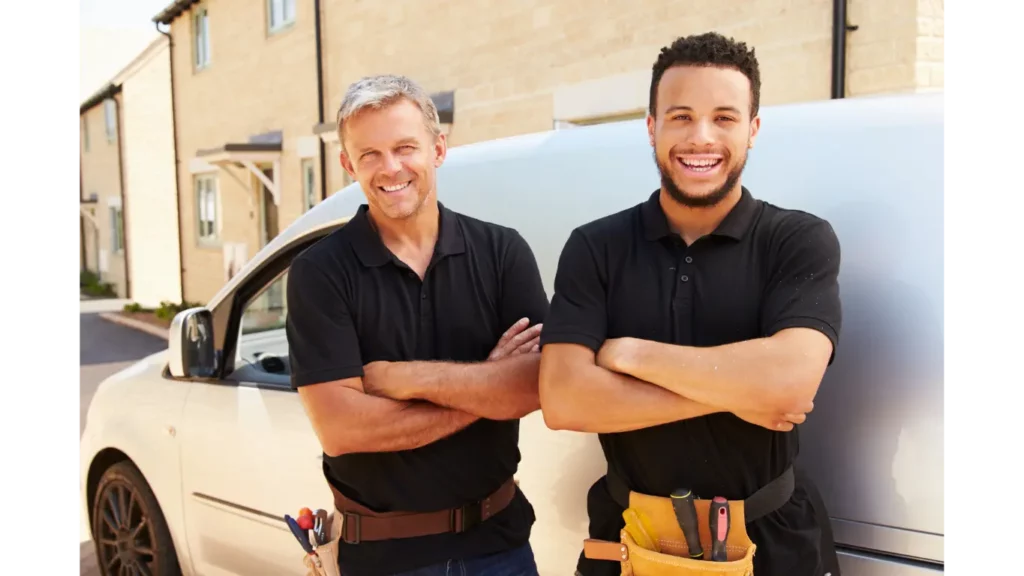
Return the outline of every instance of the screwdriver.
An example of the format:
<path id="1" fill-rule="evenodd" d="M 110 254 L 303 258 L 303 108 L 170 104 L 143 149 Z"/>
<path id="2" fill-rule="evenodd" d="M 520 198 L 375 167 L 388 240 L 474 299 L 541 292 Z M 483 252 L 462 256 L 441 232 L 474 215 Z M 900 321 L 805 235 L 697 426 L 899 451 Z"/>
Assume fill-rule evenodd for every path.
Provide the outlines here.
<path id="1" fill-rule="evenodd" d="M 691 558 L 703 558 L 703 551 L 699 536 L 698 522 L 693 499 L 692 491 L 680 488 L 670 494 L 671 499 L 677 520 L 684 534 Z"/>
<path id="2" fill-rule="evenodd" d="M 730 513 L 728 501 L 724 498 L 719 496 L 713 499 L 710 509 L 709 519 L 712 544 L 711 560 L 717 562 L 724 562 L 728 561 L 727 549 L 727 537 L 730 525 Z"/>

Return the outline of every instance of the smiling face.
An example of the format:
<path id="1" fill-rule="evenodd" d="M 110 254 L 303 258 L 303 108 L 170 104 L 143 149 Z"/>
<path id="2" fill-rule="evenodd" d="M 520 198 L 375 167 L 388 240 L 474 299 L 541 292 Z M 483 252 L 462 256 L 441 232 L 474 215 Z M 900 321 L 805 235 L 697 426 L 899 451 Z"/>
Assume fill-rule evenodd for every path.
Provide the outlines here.
<path id="1" fill-rule="evenodd" d="M 657 87 L 656 114 L 647 118 L 650 141 L 661 176 L 663 187 L 677 203 L 691 207 L 707 207 L 716 205 L 738 188 L 748 149 L 752 147 L 760 125 L 760 117 L 751 118 L 751 83 L 740 70 L 726 67 L 681 65 L 666 70 Z"/>
<path id="2" fill-rule="evenodd" d="M 400 98 L 379 108 L 365 108 L 346 120 L 344 128 L 344 150 L 341 154 L 341 162 L 345 169 L 361 186 L 366 196 L 371 211 L 375 216 L 396 220 L 403 220 L 415 216 L 431 197 L 435 197 L 436 170 L 443 163 L 446 153 L 445 135 L 435 136 L 428 127 L 421 110 L 412 100 Z"/>

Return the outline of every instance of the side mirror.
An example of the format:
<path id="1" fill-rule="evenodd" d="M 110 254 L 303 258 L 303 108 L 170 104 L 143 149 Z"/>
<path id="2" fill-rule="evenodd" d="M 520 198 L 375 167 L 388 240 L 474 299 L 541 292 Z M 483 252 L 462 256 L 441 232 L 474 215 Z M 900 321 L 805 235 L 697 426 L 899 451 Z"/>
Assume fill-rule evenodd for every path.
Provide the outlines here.
<path id="1" fill-rule="evenodd" d="M 216 358 L 214 346 L 212 313 L 205 308 L 192 308 L 180 312 L 174 317 L 169 332 L 169 369 L 172 376 L 185 378 L 190 377 L 212 377 L 216 371 Z"/>

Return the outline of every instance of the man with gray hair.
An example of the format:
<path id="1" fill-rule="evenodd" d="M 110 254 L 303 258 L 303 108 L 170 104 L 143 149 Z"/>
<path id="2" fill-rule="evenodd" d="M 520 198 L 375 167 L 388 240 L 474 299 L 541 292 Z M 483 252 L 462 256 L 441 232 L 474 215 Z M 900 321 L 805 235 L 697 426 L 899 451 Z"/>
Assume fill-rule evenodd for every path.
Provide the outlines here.
<path id="1" fill-rule="evenodd" d="M 406 77 L 386 75 L 361 79 L 348 88 L 337 115 L 342 166 L 360 184 L 367 201 L 347 224 L 296 258 L 289 271 L 287 328 L 292 380 L 324 450 L 324 472 L 344 522 L 337 555 L 341 573 L 354 575 L 451 574 L 536 575 L 537 571 L 529 539 L 535 511 L 513 480 L 519 461 L 519 419 L 538 409 L 539 332 L 549 304 L 531 248 L 515 230 L 466 216 L 443 206 L 437 199 L 436 174 L 448 151 L 434 104 L 424 90 Z"/>

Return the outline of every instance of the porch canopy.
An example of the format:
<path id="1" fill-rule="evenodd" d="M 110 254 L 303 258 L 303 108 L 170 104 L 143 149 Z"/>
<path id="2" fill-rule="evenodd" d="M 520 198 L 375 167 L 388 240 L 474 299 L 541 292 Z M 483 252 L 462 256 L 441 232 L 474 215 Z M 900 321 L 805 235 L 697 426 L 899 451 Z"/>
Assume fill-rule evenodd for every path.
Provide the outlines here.
<path id="1" fill-rule="evenodd" d="M 227 174 L 255 196 L 255 192 L 250 185 L 230 168 L 243 168 L 251 173 L 271 192 L 275 205 L 280 205 L 280 170 L 282 151 L 282 143 L 279 132 L 252 138 L 247 142 L 228 142 L 218 147 L 198 150 L 196 154 L 196 160 L 216 167 Z M 269 164 L 273 166 L 271 179 L 257 166 L 260 164 Z"/>

